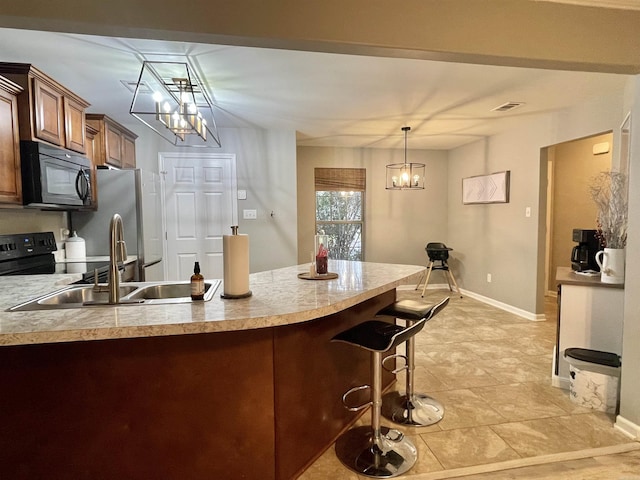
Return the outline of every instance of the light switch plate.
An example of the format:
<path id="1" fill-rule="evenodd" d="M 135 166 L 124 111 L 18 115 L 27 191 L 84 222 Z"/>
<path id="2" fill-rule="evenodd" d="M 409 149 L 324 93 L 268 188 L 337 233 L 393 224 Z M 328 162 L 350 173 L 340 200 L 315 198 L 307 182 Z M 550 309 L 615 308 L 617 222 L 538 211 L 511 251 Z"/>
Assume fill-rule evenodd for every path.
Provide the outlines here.
<path id="1" fill-rule="evenodd" d="M 253 209 L 244 209 L 243 212 L 243 219 L 257 219 L 257 210 Z"/>

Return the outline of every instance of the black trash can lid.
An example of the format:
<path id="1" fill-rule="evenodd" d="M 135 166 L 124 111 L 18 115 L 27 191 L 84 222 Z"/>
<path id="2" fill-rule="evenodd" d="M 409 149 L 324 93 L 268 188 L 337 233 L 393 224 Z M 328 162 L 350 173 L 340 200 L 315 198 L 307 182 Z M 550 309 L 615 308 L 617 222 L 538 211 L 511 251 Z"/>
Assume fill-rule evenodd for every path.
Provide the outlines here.
<path id="1" fill-rule="evenodd" d="M 564 353 L 565 357 L 570 357 L 574 359 L 601 365 L 617 368 L 621 365 L 620 357 L 615 353 L 579 348 L 567 348 Z"/>

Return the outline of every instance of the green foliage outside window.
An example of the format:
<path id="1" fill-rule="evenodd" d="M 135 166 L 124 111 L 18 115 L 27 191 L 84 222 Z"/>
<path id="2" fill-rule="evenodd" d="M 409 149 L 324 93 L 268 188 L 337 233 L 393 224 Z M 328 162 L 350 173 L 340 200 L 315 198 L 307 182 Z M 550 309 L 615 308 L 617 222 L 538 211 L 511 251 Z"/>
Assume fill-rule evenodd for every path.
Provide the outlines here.
<path id="1" fill-rule="evenodd" d="M 363 191 L 350 192 L 332 191 L 316 191 L 316 227 L 317 233 L 323 233 L 329 236 L 329 258 L 347 260 L 363 260 L 362 242 L 363 224 Z"/>

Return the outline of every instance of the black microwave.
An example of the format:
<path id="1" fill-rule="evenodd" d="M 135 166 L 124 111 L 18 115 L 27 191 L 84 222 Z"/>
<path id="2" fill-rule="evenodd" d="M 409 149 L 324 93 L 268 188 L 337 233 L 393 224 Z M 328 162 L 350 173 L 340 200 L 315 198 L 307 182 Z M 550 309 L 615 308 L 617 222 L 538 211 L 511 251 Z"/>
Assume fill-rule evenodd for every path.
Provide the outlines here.
<path id="1" fill-rule="evenodd" d="M 30 207 L 55 210 L 71 210 L 88 208 L 92 206 L 91 163 L 89 159 L 76 152 L 35 141 L 20 141 L 23 204 Z"/>

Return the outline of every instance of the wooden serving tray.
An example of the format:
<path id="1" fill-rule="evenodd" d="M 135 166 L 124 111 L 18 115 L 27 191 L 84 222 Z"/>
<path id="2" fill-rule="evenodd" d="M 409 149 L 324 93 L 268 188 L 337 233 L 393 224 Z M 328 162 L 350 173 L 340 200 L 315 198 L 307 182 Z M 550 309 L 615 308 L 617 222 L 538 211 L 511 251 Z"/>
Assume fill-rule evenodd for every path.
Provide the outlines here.
<path id="1" fill-rule="evenodd" d="M 308 273 L 301 273 L 297 275 L 299 279 L 312 280 L 326 280 L 335 279 L 339 277 L 340 276 L 336 273 L 329 272 L 326 274 L 321 274 L 313 276 L 312 276 Z"/>

